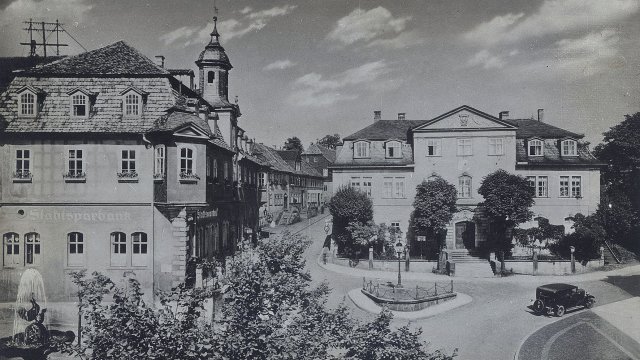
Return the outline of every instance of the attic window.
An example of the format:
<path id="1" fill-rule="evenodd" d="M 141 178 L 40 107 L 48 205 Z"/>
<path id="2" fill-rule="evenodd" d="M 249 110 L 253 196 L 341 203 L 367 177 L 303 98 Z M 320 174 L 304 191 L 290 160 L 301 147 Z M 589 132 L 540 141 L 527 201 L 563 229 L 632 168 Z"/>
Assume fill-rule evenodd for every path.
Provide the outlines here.
<path id="1" fill-rule="evenodd" d="M 386 143 L 386 157 L 389 158 L 400 158 L 402 157 L 401 146 L 400 142 L 396 141 L 390 141 Z"/>
<path id="2" fill-rule="evenodd" d="M 356 158 L 369 158 L 370 156 L 370 146 L 369 142 L 365 141 L 359 141 L 354 143 L 354 150 L 353 157 Z"/>
<path id="3" fill-rule="evenodd" d="M 577 156 L 577 143 L 575 140 L 567 139 L 568 140 L 563 140 L 561 143 L 562 156 Z"/>
<path id="4" fill-rule="evenodd" d="M 25 90 L 20 94 L 19 99 L 19 107 L 20 115 L 27 116 L 37 116 L 37 106 L 36 108 L 37 100 L 36 102 L 37 97 L 34 93 L 29 90 Z"/>
<path id="5" fill-rule="evenodd" d="M 77 93 L 71 96 L 72 115 L 75 117 L 86 117 L 88 113 L 88 109 L 89 101 L 88 96 L 81 93 Z"/>
<path id="6" fill-rule="evenodd" d="M 533 139 L 528 142 L 528 155 L 531 156 L 543 156 L 543 141 L 538 139 Z"/>
<path id="7" fill-rule="evenodd" d="M 140 116 L 141 112 L 141 108 L 142 102 L 141 96 L 133 92 L 130 92 L 125 95 L 124 100 L 124 116 Z"/>

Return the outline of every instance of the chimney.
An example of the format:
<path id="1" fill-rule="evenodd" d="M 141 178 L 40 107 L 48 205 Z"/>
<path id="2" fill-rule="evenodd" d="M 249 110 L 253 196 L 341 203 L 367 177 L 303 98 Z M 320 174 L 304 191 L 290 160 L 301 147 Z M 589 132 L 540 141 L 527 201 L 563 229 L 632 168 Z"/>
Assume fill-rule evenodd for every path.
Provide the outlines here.
<path id="1" fill-rule="evenodd" d="M 499 114 L 499 119 L 501 120 L 505 120 L 509 119 L 509 111 L 501 111 Z"/>
<path id="2" fill-rule="evenodd" d="M 198 116 L 203 120 L 207 120 L 208 110 L 209 110 L 207 106 L 205 105 L 201 105 L 198 112 Z"/>
<path id="3" fill-rule="evenodd" d="M 544 109 L 538 109 L 537 111 L 538 117 L 538 121 L 543 122 L 544 118 Z"/>
<path id="4" fill-rule="evenodd" d="M 164 68 L 165 57 L 162 55 L 158 55 L 156 56 L 155 57 L 156 61 L 156 65 L 160 66 L 160 67 Z"/>
<path id="5" fill-rule="evenodd" d="M 406 118 L 406 113 L 398 113 L 398 120 L 405 120 Z"/>
<path id="6" fill-rule="evenodd" d="M 381 120 L 381 111 L 379 110 L 375 111 L 374 112 L 374 122 Z"/>

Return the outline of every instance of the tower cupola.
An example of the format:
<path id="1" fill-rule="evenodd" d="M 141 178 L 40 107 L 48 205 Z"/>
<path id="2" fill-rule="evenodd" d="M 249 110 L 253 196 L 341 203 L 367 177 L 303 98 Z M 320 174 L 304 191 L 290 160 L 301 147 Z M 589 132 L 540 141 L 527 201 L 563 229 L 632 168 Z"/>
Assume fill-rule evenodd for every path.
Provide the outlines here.
<path id="1" fill-rule="evenodd" d="M 202 97 L 213 105 L 231 105 L 228 101 L 228 71 L 233 68 L 226 53 L 219 40 L 220 36 L 217 29 L 217 17 L 213 17 L 214 25 L 213 31 L 210 34 L 211 38 L 209 43 L 205 47 L 205 49 L 201 52 L 197 61 L 195 62 L 199 69 L 199 84 Z"/>

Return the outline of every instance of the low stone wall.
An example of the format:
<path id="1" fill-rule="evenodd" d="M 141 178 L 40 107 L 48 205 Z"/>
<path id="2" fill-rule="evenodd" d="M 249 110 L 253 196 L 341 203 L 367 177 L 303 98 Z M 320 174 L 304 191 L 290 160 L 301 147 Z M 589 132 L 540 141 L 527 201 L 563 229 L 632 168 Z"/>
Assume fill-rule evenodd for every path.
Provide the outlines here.
<path id="1" fill-rule="evenodd" d="M 381 306 L 386 305 L 390 310 L 406 312 L 417 311 L 424 309 L 430 306 L 438 304 L 455 298 L 457 294 L 455 293 L 448 293 L 440 295 L 437 295 L 422 299 L 416 300 L 392 300 L 379 298 L 365 290 L 361 288 L 361 292 L 373 300 L 377 304 Z"/>
<path id="2" fill-rule="evenodd" d="M 361 259 L 355 268 L 367 270 L 397 271 L 398 267 L 398 260 L 373 260 L 373 269 L 369 269 L 369 260 Z M 431 273 L 433 268 L 437 266 L 437 261 L 423 260 L 410 260 L 410 272 Z M 330 254 L 328 254 L 327 258 L 329 262 L 331 262 L 337 265 L 349 267 L 349 259 L 345 258 L 335 257 L 332 260 Z M 401 268 L 402 272 L 405 272 L 405 260 L 401 260 Z"/>
<path id="3" fill-rule="evenodd" d="M 534 271 L 534 264 L 532 260 L 522 261 L 524 260 L 505 260 L 505 267 L 506 271 L 518 274 L 539 275 L 568 275 L 572 274 L 570 260 L 539 260 L 537 266 L 537 270 Z M 583 265 L 583 263 L 576 261 L 575 266 L 575 274 L 590 272 L 594 271 L 604 266 L 604 261 L 599 259 L 600 260 L 592 260 Z M 500 269 L 500 263 L 496 262 L 497 269 Z"/>

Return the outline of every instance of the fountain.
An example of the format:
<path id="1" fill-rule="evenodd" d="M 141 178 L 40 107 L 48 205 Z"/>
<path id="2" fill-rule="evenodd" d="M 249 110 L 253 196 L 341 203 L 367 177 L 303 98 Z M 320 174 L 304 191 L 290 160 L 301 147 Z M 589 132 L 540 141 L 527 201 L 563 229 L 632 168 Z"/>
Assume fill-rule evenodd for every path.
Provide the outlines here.
<path id="1" fill-rule="evenodd" d="M 21 275 L 14 311 L 13 336 L 0 339 L 0 354 L 7 356 L 16 356 L 25 359 L 46 359 L 49 353 L 56 351 L 55 344 L 62 342 L 72 342 L 76 336 L 71 331 L 63 332 L 55 330 L 48 331 L 45 317 L 47 302 L 42 276 L 36 269 L 28 269 Z"/>

